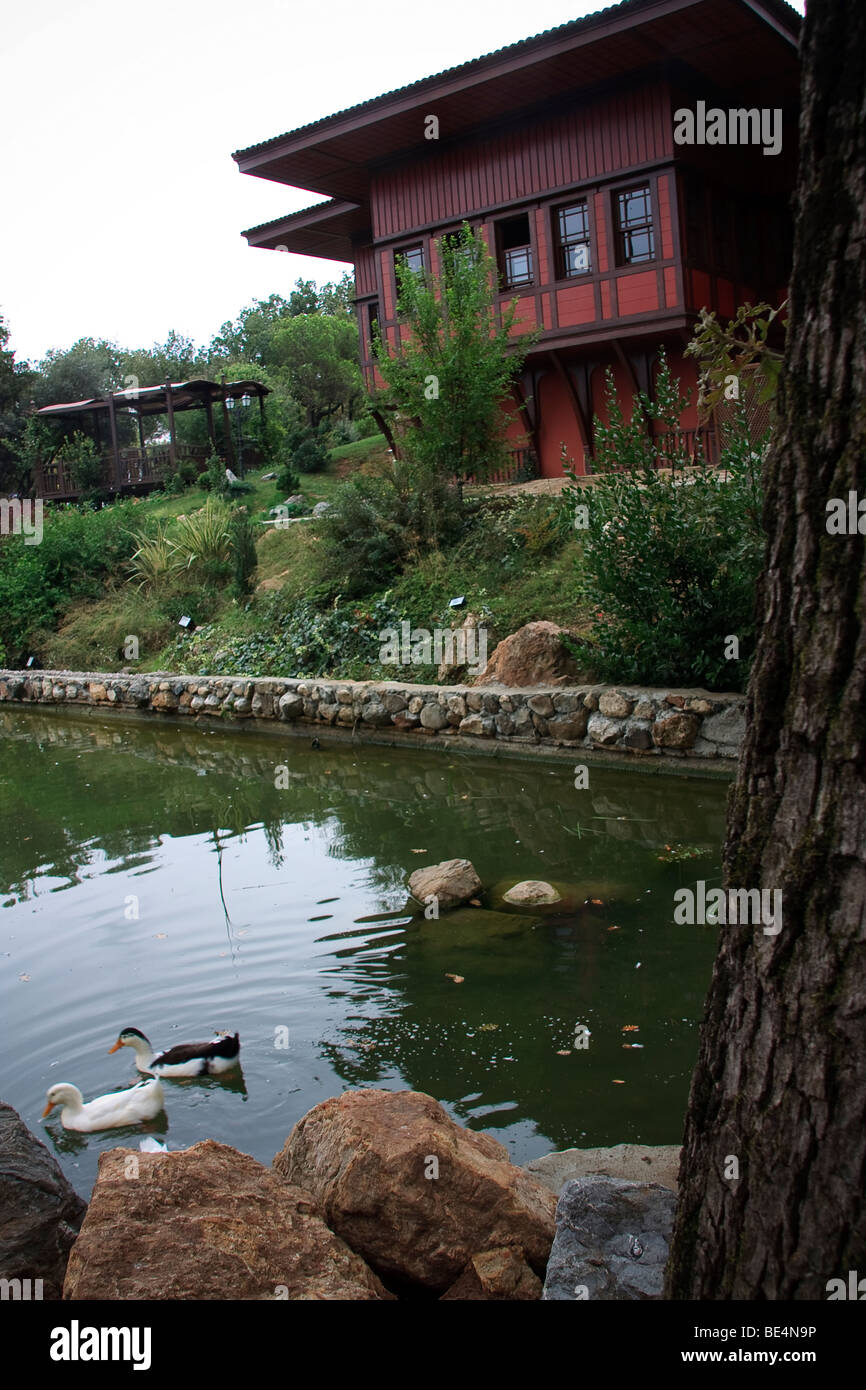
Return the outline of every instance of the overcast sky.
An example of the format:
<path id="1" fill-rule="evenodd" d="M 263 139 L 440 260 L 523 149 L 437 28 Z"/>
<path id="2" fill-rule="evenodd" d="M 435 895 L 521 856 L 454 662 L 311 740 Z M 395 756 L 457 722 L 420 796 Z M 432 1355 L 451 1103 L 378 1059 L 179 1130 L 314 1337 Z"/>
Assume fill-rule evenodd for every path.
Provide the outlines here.
<path id="1" fill-rule="evenodd" d="M 289 290 L 299 275 L 325 283 L 347 269 L 342 264 L 248 248 L 239 231 L 318 201 L 320 196 L 239 174 L 230 153 L 602 7 L 600 0 L 440 0 L 411 4 L 401 0 L 152 0 L 136 6 L 105 0 L 35 0 L 30 5 L 4 6 L 0 46 L 0 91 L 3 101 L 0 239 L 0 305 L 17 357 L 33 359 L 85 336 L 109 338 L 126 347 L 148 347 L 175 329 L 202 344 L 252 299 Z"/>

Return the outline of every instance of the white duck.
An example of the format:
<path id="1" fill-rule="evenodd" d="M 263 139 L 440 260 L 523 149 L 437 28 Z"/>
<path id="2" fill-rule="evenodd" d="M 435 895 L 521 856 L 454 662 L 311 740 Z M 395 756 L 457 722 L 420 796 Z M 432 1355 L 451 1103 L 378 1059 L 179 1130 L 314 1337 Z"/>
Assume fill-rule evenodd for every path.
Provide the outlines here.
<path id="1" fill-rule="evenodd" d="M 135 1053 L 135 1065 L 140 1072 L 169 1077 L 193 1077 L 224 1074 L 239 1064 L 239 1035 L 220 1034 L 208 1042 L 177 1045 L 156 1055 L 148 1038 L 136 1028 L 124 1028 L 108 1053 L 112 1053 L 123 1047 L 131 1047 Z"/>
<path id="2" fill-rule="evenodd" d="M 84 1132 L 91 1132 L 134 1124 L 152 1119 L 164 1109 L 164 1092 L 159 1079 L 150 1079 L 125 1090 L 96 1097 L 88 1103 L 84 1103 L 82 1094 L 76 1086 L 68 1083 L 57 1083 L 47 1091 L 47 1103 L 41 1117 L 45 1118 L 55 1106 L 61 1105 L 61 1121 L 65 1129 Z"/>

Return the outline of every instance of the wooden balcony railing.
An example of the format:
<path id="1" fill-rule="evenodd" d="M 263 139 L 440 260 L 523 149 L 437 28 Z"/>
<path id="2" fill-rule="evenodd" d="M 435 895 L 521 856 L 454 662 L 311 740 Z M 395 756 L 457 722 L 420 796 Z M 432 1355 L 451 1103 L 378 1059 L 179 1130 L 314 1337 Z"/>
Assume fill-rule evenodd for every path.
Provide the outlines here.
<path id="1" fill-rule="evenodd" d="M 514 484 L 531 480 L 539 476 L 538 462 L 534 451 L 529 448 L 509 450 L 506 463 L 494 472 L 486 473 L 479 481 L 473 476 L 468 476 L 463 480 L 465 484 L 471 486 L 480 484 Z"/>
<path id="2" fill-rule="evenodd" d="M 169 445 L 158 445 L 144 448 L 126 448 L 119 450 L 117 469 L 111 455 L 103 455 L 100 486 L 110 493 L 159 487 L 172 473 Z M 47 499 L 74 501 L 82 490 L 76 485 L 68 465 L 63 460 L 57 459 L 49 463 L 36 466 L 34 483 L 37 496 Z M 202 469 L 210 452 L 207 446 L 187 445 L 176 445 L 175 452 L 176 463 L 192 461 Z"/>

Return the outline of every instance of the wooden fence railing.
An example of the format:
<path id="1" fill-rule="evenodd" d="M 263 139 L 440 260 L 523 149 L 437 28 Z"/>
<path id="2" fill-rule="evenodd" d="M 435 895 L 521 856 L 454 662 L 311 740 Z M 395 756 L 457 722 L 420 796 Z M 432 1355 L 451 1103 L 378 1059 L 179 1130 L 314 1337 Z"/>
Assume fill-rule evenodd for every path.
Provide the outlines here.
<path id="1" fill-rule="evenodd" d="M 117 470 L 111 455 L 103 455 L 100 485 L 110 492 L 159 487 L 171 474 L 171 459 L 169 446 L 158 445 L 144 448 L 125 448 L 120 450 Z M 37 496 L 48 499 L 75 500 L 82 490 L 76 485 L 68 465 L 60 458 L 49 463 L 36 465 L 34 482 Z M 177 445 L 175 449 L 176 463 L 193 462 L 202 467 L 210 452 L 207 446 L 189 445 Z"/>

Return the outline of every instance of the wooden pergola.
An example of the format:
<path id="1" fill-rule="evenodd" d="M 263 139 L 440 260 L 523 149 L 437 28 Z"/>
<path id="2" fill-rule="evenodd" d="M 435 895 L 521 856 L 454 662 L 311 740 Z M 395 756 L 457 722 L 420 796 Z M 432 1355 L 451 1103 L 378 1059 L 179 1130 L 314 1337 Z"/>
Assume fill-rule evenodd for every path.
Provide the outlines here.
<path id="1" fill-rule="evenodd" d="M 179 461 L 192 461 L 203 466 L 209 452 L 208 448 L 177 443 L 174 417 L 179 412 L 196 409 L 206 410 L 210 451 L 224 456 L 232 468 L 237 464 L 229 417 L 229 403 L 256 397 L 264 419 L 264 399 L 270 389 L 254 380 L 218 382 L 199 379 L 115 392 L 93 399 L 49 405 L 35 412 L 40 418 L 55 419 L 78 416 L 89 417 L 98 450 L 108 446 L 103 455 L 106 488 L 112 492 L 146 490 L 160 485 L 166 477 L 174 474 Z M 80 493 L 62 460 L 54 460 L 37 465 L 35 480 L 37 496 L 73 500 Z M 155 415 L 167 416 L 169 437 L 167 445 L 146 446 L 144 436 L 144 418 Z M 122 413 L 137 418 L 139 448 L 120 447 L 118 433 L 118 418 Z M 218 445 L 213 407 L 220 408 L 224 445 Z"/>

